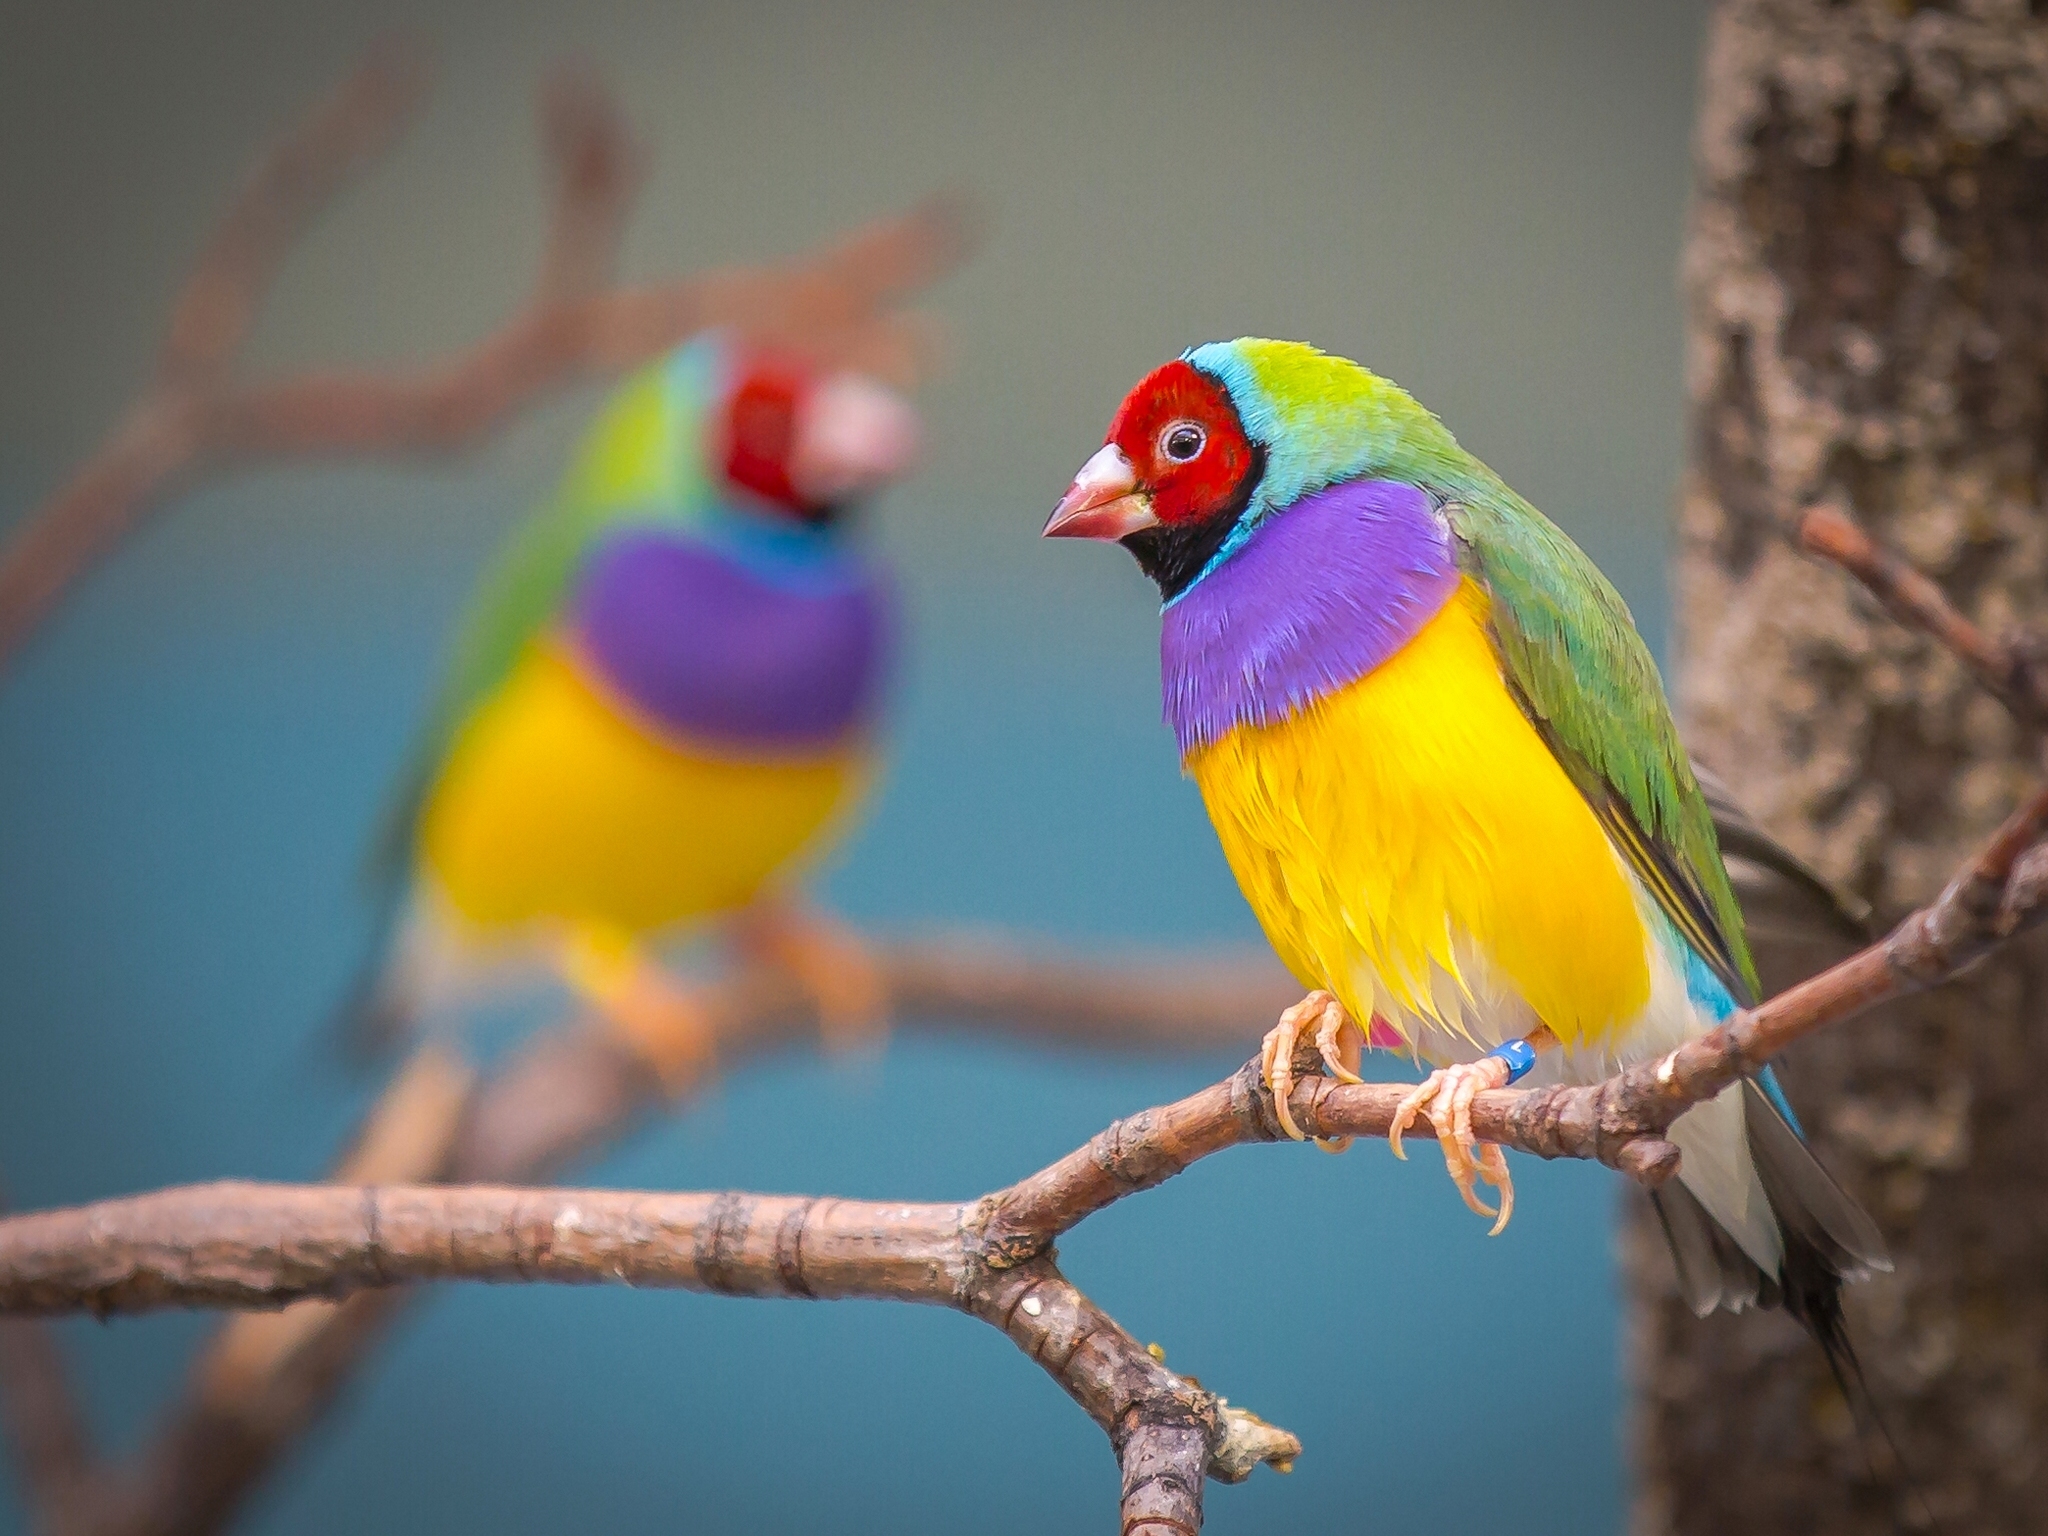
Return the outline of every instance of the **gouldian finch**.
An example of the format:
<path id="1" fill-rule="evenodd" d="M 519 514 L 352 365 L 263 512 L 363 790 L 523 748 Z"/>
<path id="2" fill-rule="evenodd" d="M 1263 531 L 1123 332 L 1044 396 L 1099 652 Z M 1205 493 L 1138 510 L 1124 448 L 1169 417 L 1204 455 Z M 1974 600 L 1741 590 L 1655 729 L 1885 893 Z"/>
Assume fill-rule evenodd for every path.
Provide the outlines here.
<path id="1" fill-rule="evenodd" d="M 790 968 L 815 993 L 829 1031 L 854 1032 L 878 1016 L 875 972 L 848 935 L 789 894 L 791 874 L 826 844 L 868 782 L 893 626 L 885 575 L 858 552 L 846 516 L 853 503 L 909 468 L 919 436 L 911 407 L 882 385 L 718 335 L 688 343 L 623 386 L 595 423 L 555 498 L 515 538 L 483 580 L 456 645 L 438 710 L 389 834 L 384 862 L 409 890 L 404 927 L 373 1004 L 377 1013 L 415 1016 L 461 996 L 505 954 L 538 956 L 666 1070 L 687 1071 L 704 1052 L 689 993 L 648 956 L 648 944 L 723 918 L 740 942 Z"/>
<path id="2" fill-rule="evenodd" d="M 1586 1083 L 1666 1052 L 1753 1000 L 1757 983 L 1710 813 L 1678 737 L 1654 663 L 1618 594 L 1582 552 L 1401 389 L 1358 365 L 1297 343 L 1244 339 L 1195 347 L 1140 381 L 1045 526 L 1046 535 L 1120 541 L 1161 590 L 1163 710 L 1239 884 L 1277 953 L 1311 992 L 1268 1035 L 1261 1060 L 1286 1127 L 1296 1041 L 1311 1034 L 1330 1074 L 1354 1082 L 1363 1045 L 1405 1047 L 1437 1068 L 1403 1101 L 1392 1140 L 1426 1112 L 1462 1196 L 1500 1229 L 1513 1205 L 1502 1149 L 1476 1146 L 1469 1111 L 1475 1093 L 1524 1079 Z M 1888 1264 L 1875 1226 L 1814 1161 L 1768 1074 L 1692 1109 L 1671 1128 L 1682 1168 L 1656 1197 L 1688 1300 L 1699 1311 L 1782 1302 L 1819 1332 L 1838 1332 L 1841 1282 Z M 1476 1192 L 1480 1179 L 1500 1191 L 1497 1213 Z"/>

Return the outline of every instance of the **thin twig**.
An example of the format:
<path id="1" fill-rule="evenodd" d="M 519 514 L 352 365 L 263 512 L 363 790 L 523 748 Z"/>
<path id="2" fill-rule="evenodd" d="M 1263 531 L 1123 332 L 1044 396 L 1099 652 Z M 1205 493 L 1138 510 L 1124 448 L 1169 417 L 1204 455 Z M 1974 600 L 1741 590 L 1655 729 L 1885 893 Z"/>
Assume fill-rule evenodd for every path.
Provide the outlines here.
<path id="1" fill-rule="evenodd" d="M 537 299 L 553 303 L 601 291 L 612 281 L 627 222 L 648 173 L 650 157 L 610 93 L 588 67 L 578 65 L 558 67 L 545 85 L 541 100 L 541 122 L 547 157 L 557 182 L 548 245 L 535 290 Z"/>
<path id="2" fill-rule="evenodd" d="M 255 324 L 262 303 L 290 252 L 335 197 L 397 144 L 425 102 L 433 73 L 425 58 L 408 43 L 393 37 L 379 43 L 341 86 L 261 158 L 214 232 L 174 306 L 159 360 L 156 389 L 168 395 L 194 391 L 223 383 Z"/>
<path id="3" fill-rule="evenodd" d="M 1894 552 L 1878 544 L 1850 516 L 1833 506 L 1818 506 L 1806 511 L 1799 525 L 1800 543 L 1809 551 L 1829 559 L 1857 578 L 1906 627 L 1927 633 L 1949 649 L 2025 725 L 2038 729 L 2048 724 L 2048 660 L 2026 638 L 1992 638 L 1954 607 L 1937 583 Z"/>

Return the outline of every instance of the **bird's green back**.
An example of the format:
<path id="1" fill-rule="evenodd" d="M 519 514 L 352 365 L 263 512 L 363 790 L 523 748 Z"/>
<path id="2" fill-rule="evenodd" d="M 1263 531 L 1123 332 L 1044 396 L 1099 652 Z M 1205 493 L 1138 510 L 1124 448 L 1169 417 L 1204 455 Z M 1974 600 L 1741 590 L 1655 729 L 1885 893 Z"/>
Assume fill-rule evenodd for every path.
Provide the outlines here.
<path id="1" fill-rule="evenodd" d="M 450 746 L 467 719 L 506 677 L 533 638 L 553 621 L 587 552 L 603 534 L 623 526 L 690 522 L 700 516 L 708 496 L 700 445 L 705 406 L 715 388 L 719 358 L 715 344 L 701 341 L 642 371 L 617 389 L 587 433 L 557 492 L 507 541 L 477 582 L 459 626 L 426 722 L 370 851 L 369 870 L 376 884 L 400 881 L 408 871 L 414 823 Z"/>
<path id="2" fill-rule="evenodd" d="M 1521 703 L 1665 913 L 1738 1001 L 1754 1001 L 1757 983 L 1740 912 L 1720 854 L 1710 809 L 1695 780 L 1652 658 L 1619 594 L 1577 544 L 1475 462 L 1474 481 L 1445 504 L 1466 572 L 1488 592 L 1494 645 Z"/>
<path id="3" fill-rule="evenodd" d="M 1758 987 L 1739 908 L 1721 858 L 1712 817 L 1679 738 L 1655 663 L 1619 593 L 1574 542 L 1459 444 L 1439 420 L 1399 387 L 1350 362 L 1297 343 L 1243 340 L 1194 349 L 1188 359 L 1224 380 L 1251 436 L 1267 445 L 1267 471 L 1242 530 L 1247 533 L 1261 515 L 1334 483 L 1369 476 L 1415 483 L 1443 504 L 1466 574 L 1489 593 L 1494 647 L 1518 700 L 1663 911 L 1740 1002 L 1754 999 Z"/>

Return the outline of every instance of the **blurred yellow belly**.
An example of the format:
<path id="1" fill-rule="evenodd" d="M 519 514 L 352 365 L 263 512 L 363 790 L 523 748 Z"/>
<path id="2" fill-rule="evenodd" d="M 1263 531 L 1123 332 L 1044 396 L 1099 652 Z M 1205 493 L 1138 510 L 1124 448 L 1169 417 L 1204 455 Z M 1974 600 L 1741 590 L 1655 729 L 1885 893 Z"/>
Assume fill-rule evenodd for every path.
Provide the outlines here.
<path id="1" fill-rule="evenodd" d="M 554 919 L 644 933 L 743 906 L 772 878 L 820 843 L 835 815 L 848 807 L 865 780 L 866 755 L 851 747 L 816 756 L 753 760 L 723 757 L 661 739 L 601 695 L 557 649 L 537 644 L 459 734 L 423 810 L 419 847 L 424 874 L 455 911 L 475 925 L 492 929 Z"/>
<path id="2" fill-rule="evenodd" d="M 1408 645 L 1366 676 L 1271 726 L 1243 726 L 1187 758 L 1235 875 L 1279 955 L 1305 984 L 1332 990 L 1361 1023 L 1377 1014 L 1411 1043 L 1433 1029 L 1485 1045 L 1545 1023 L 1568 1045 L 1598 1042 L 1642 1012 L 1650 996 L 1649 937 L 1630 879 L 1593 813 L 1506 688 L 1485 630 L 1486 597 L 1469 583 Z"/>

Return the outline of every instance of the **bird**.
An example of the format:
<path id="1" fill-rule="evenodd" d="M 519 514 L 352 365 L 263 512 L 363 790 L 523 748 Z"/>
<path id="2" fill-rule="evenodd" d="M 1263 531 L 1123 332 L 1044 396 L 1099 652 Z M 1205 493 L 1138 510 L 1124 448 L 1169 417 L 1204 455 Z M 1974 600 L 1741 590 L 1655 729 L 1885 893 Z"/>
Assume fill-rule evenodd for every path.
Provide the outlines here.
<path id="1" fill-rule="evenodd" d="M 1117 408 L 1103 447 L 1082 466 L 1042 532 L 1121 543 L 1160 590 L 1162 709 L 1238 883 L 1278 956 L 1309 991 L 1267 1035 L 1259 1059 L 1284 1131 L 1303 1139 L 1287 1107 L 1296 1045 L 1312 1040 L 1329 1075 L 1356 1083 L 1363 1048 L 1403 1048 L 1435 1069 L 1400 1102 L 1389 1143 L 1426 1114 L 1461 1197 L 1501 1231 L 1514 1205 L 1503 1149 L 1475 1143 L 1470 1111 L 1476 1093 L 1519 1081 L 1589 1083 L 1668 1052 L 1756 999 L 1757 980 L 1709 806 L 1680 740 L 1655 664 L 1622 599 L 1589 558 L 1403 389 L 1356 363 L 1298 342 L 1243 338 L 1196 346 L 1144 376 Z M 1668 1134 L 1682 1155 L 1676 1177 L 1653 1193 L 1686 1298 L 1696 1312 L 1780 1304 L 1843 1352 L 1840 1287 L 1890 1264 L 1875 1224 L 1816 1161 L 1769 1069 L 1681 1115 Z M 1785 872 L 1803 869 L 1749 825 L 1746 857 Z"/>
<path id="2" fill-rule="evenodd" d="M 907 401 L 874 379 L 726 331 L 687 341 L 622 384 L 591 426 L 555 495 L 514 535 L 481 579 L 455 638 L 445 678 L 370 861 L 394 916 L 351 1005 L 358 1035 L 389 1040 L 472 999 L 506 969 L 540 965 L 628 1038 L 664 1077 L 685 1082 L 710 1056 L 701 1007 L 653 951 L 670 939 L 717 927 L 750 956 L 784 966 L 816 1000 L 828 1043 L 852 1044 L 878 1029 L 882 998 L 877 968 L 848 930 L 796 895 L 794 880 L 842 831 L 874 775 L 878 725 L 894 642 L 896 605 L 889 573 L 862 551 L 853 509 L 914 464 L 919 420 Z"/>

